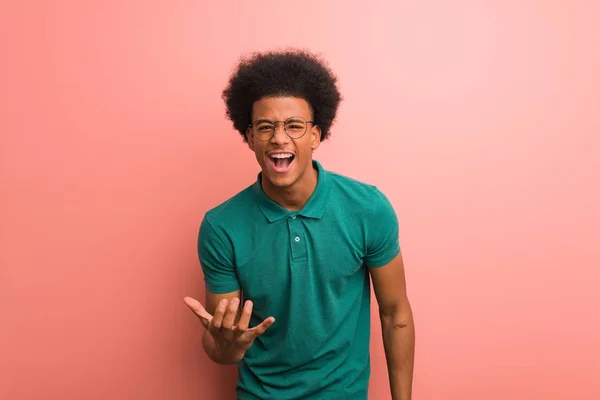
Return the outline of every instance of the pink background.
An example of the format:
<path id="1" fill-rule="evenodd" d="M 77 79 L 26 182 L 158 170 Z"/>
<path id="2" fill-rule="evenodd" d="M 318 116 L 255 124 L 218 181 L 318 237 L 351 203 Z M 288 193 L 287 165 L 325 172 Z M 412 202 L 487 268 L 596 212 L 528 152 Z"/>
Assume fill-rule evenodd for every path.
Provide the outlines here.
<path id="1" fill-rule="evenodd" d="M 186 294 L 203 298 L 202 276 L 195 252 L 197 230 L 204 212 L 252 182 L 258 172 L 253 156 L 225 118 L 220 93 L 240 53 L 292 45 L 323 53 L 338 74 L 344 98 L 332 136 L 315 154 L 326 168 L 378 185 L 389 196 L 399 215 L 409 291 L 418 328 L 414 396 L 417 400 L 600 399 L 600 231 L 600 7 L 596 1 L 370 1 L 351 4 L 345 1 L 259 2 L 129 1 L 3 1 L 0 14 L 0 399 L 233 399 L 236 369 L 211 364 L 201 349 L 201 326 L 181 301 Z M 390 399 L 378 319 L 373 315 L 371 400 Z"/>

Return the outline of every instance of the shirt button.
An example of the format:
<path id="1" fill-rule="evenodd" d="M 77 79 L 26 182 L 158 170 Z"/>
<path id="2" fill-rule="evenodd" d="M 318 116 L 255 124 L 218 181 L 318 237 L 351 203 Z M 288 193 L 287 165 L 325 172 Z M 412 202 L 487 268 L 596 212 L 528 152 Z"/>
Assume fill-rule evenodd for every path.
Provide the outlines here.
<path id="1" fill-rule="evenodd" d="M 295 240 L 297 242 L 301 241 L 300 240 L 300 238 L 299 237 L 295 237 L 294 241 Z"/>

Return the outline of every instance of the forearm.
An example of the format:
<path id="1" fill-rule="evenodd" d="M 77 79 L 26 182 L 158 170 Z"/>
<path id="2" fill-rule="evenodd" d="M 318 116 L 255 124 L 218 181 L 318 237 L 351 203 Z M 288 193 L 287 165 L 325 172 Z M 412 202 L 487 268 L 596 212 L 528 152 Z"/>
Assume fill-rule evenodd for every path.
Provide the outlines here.
<path id="1" fill-rule="evenodd" d="M 381 314 L 381 320 L 384 348 L 385 352 L 392 395 L 393 400 L 411 400 L 414 359 L 415 335 L 414 323 L 410 306 L 400 311 L 396 311 L 387 315 Z"/>

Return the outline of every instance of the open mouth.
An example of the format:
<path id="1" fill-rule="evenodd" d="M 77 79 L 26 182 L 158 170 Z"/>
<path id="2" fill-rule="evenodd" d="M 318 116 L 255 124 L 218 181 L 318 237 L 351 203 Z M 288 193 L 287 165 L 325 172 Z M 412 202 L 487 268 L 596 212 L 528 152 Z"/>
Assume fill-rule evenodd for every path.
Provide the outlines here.
<path id="1" fill-rule="evenodd" d="M 283 172 L 287 171 L 295 158 L 294 154 L 290 153 L 276 153 L 270 155 L 269 158 L 271 165 L 276 172 Z"/>

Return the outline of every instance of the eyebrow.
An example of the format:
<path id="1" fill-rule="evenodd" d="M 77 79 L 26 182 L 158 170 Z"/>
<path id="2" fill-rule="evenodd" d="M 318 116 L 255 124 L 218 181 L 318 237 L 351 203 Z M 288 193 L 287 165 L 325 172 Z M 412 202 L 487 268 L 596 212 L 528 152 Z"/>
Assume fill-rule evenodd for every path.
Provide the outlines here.
<path id="1" fill-rule="evenodd" d="M 266 122 L 273 123 L 274 121 L 269 119 L 263 118 L 262 118 L 253 122 L 253 124 L 257 124 L 259 123 Z M 294 117 L 290 117 L 284 120 L 277 120 L 280 121 L 285 121 L 289 120 L 292 121 L 296 121 L 301 120 L 299 119 L 303 117 L 296 116 L 292 116 Z"/>
<path id="2" fill-rule="evenodd" d="M 253 124 L 259 124 L 257 123 L 267 122 L 271 123 L 274 121 L 267 119 L 259 119 L 255 121 L 254 120 Z"/>

